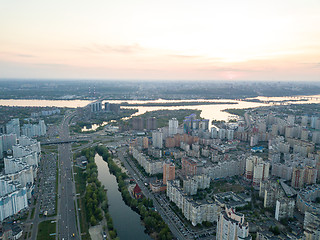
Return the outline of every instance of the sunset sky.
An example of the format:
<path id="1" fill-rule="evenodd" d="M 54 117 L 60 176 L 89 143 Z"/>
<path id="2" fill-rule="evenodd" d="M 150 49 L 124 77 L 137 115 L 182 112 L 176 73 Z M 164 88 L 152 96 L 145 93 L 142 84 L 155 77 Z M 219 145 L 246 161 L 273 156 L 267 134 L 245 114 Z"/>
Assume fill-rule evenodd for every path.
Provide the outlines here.
<path id="1" fill-rule="evenodd" d="M 0 78 L 21 78 L 106 79 L 128 79 L 197 80 L 295 80 L 320 81 L 320 0 L 263 0 L 259 1 L 249 0 L 207 0 L 190 1 L 186 0 L 163 0 L 159 1 L 149 0 L 56 0 L 52 1 L 36 0 L 0 0 Z"/>

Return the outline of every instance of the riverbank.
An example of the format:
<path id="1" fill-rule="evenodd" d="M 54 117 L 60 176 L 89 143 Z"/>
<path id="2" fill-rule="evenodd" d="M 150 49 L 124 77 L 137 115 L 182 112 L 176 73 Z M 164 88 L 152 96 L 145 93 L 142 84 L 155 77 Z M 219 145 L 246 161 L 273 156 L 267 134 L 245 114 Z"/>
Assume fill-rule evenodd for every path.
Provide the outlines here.
<path id="1" fill-rule="evenodd" d="M 115 176 L 118 183 L 118 187 L 121 193 L 124 202 L 133 210 L 139 214 L 142 221 L 145 226 L 145 230 L 152 238 L 157 239 L 172 239 L 172 235 L 168 226 L 162 219 L 158 212 L 154 210 L 153 200 L 144 198 L 139 200 L 132 198 L 128 190 L 127 185 L 125 181 L 128 176 L 124 173 L 121 172 L 121 170 L 113 160 L 107 148 L 99 145 L 96 149 L 97 153 L 102 157 L 104 161 L 108 164 L 110 172 Z"/>
<path id="2" fill-rule="evenodd" d="M 223 102 L 199 101 L 185 101 L 173 102 L 169 101 L 171 102 L 161 102 L 163 103 L 158 102 L 140 103 L 132 103 L 124 102 L 120 103 L 121 106 L 134 107 L 155 107 L 153 106 L 162 107 L 181 106 L 186 106 L 203 105 L 207 105 L 226 104 L 239 104 L 236 102 Z"/>
<path id="3" fill-rule="evenodd" d="M 98 179 L 98 175 L 97 166 L 94 158 L 96 153 L 95 149 L 90 148 L 88 149 L 82 150 L 81 155 L 86 157 L 88 162 L 87 166 L 85 170 L 80 168 L 76 167 L 76 183 L 77 193 L 81 195 L 78 200 L 78 204 L 81 210 L 80 213 L 80 221 L 81 229 L 85 234 L 81 239 L 91 239 L 93 240 L 98 239 L 98 234 L 102 235 L 102 230 L 108 232 L 110 239 L 117 239 L 117 233 L 113 225 L 113 222 L 108 210 L 109 207 L 107 195 L 105 190 L 101 183 Z M 100 233 L 96 232 L 99 228 Z"/>

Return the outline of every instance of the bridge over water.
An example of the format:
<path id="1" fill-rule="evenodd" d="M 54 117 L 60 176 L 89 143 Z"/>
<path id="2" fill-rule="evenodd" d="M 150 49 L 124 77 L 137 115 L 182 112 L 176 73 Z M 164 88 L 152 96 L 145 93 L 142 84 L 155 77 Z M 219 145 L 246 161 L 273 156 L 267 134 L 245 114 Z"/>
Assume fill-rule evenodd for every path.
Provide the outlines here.
<path id="1" fill-rule="evenodd" d="M 44 145 L 61 144 L 70 143 L 85 141 L 88 141 L 92 138 L 87 137 L 85 138 L 77 138 L 61 139 L 56 139 L 45 141 L 41 141 L 41 143 L 39 144 Z"/>

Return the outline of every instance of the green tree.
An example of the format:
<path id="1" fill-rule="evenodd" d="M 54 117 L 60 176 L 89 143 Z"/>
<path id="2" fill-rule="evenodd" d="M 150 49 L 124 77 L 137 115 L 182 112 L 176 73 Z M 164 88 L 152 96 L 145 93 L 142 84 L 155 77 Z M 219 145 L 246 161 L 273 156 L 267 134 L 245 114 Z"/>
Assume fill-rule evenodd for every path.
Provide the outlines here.
<path id="1" fill-rule="evenodd" d="M 90 219 L 90 223 L 93 227 L 94 226 L 98 223 L 97 222 L 95 218 L 93 214 Z"/>

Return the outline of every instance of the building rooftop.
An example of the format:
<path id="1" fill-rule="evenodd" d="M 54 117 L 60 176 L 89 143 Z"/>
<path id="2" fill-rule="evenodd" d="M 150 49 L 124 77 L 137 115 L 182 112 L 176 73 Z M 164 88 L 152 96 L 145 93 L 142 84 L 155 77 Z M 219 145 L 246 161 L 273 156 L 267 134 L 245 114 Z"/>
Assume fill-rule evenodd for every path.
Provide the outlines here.
<path id="1" fill-rule="evenodd" d="M 215 194 L 214 196 L 215 200 L 219 205 L 223 205 L 228 206 L 233 208 L 246 206 L 249 199 L 244 197 L 246 195 L 240 195 L 235 193 L 231 191 L 232 192 L 227 192 Z M 251 202 L 251 197 L 250 200 Z"/>

